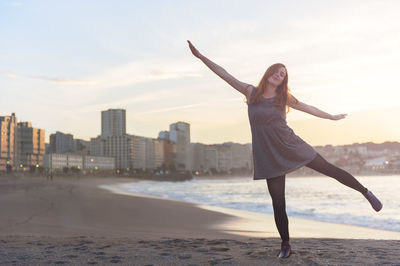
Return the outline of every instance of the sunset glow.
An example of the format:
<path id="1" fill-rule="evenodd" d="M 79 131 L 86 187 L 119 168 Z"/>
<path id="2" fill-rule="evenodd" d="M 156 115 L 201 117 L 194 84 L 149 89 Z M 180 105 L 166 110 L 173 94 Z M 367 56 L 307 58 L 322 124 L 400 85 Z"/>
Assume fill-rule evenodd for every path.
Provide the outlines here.
<path id="1" fill-rule="evenodd" d="M 171 123 L 178 121 L 191 123 L 191 142 L 218 143 L 229 141 L 244 143 L 252 142 L 244 96 L 220 79 L 191 54 L 186 42 L 188 38 L 206 56 L 222 66 L 239 80 L 256 85 L 268 66 L 280 61 L 287 66 L 291 91 L 301 101 L 332 114 L 347 113 L 348 117 L 341 121 L 323 120 L 292 109 L 287 116 L 288 123 L 297 134 L 313 145 L 338 144 L 371 141 L 375 142 L 400 141 L 400 130 L 396 122 L 400 111 L 400 90 L 397 79 L 400 66 L 400 24 L 398 19 L 399 1 L 285 1 L 279 2 L 257 1 L 203 1 L 199 2 L 169 1 L 71 1 L 0 1 L 0 86 L 2 93 L 0 100 L 0 115 L 8 115 L 15 112 L 21 121 L 32 121 L 37 127 L 46 129 L 46 136 L 58 130 L 71 133 L 78 138 L 88 139 L 100 133 L 100 111 L 110 108 L 125 108 L 127 112 L 127 133 L 155 137 Z"/>

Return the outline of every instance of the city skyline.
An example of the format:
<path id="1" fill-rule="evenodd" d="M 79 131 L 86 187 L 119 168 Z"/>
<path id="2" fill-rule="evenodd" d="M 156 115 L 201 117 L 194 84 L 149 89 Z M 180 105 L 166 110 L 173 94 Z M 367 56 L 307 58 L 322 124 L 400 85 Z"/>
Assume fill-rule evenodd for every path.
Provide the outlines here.
<path id="1" fill-rule="evenodd" d="M 76 135 L 72 132 L 67 132 L 61 129 L 60 129 L 55 132 L 49 132 L 45 129 L 37 127 L 38 129 L 46 131 L 46 140 L 47 138 L 46 144 L 50 144 L 50 139 L 51 135 L 61 134 L 66 135 L 70 135 L 74 140 L 78 140 L 89 141 L 93 138 L 97 137 L 102 136 L 101 125 L 100 125 L 98 133 L 93 136 L 89 136 L 89 139 L 84 139 Z M 396 142 L 400 143 L 400 141 L 385 140 L 380 142 L 368 141 L 361 141 L 349 143 L 339 144 L 336 145 L 331 143 L 327 143 L 322 145 L 311 145 L 314 146 L 324 146 L 328 145 L 339 146 L 343 146 L 357 144 L 361 144 L 371 142 L 375 144 L 381 144 L 385 142 Z M 164 129 L 159 129 L 157 136 L 147 136 L 138 134 L 134 132 L 126 132 L 125 134 L 134 136 L 147 138 L 154 139 L 163 139 L 163 137 L 160 137 L 160 133 L 169 132 L 168 130 Z M 207 143 L 196 141 L 191 141 L 190 139 L 190 143 L 197 143 L 207 145 L 219 145 L 225 143 L 249 144 L 251 144 L 251 141 L 249 142 L 242 143 L 231 140 L 226 140 L 219 142 Z M 171 129 L 170 128 L 171 125 L 177 123 L 187 123 L 186 121 L 179 120 L 170 122 L 167 128 Z M 24 124 L 25 123 L 31 124 L 36 122 L 19 120 L 18 123 Z M 111 109 L 98 111 L 101 113 L 112 110 L 122 110 L 119 108 L 113 108 Z M 9 114 L 0 114 L 0 116 L 6 116 L 17 115 L 14 113 Z M 189 123 L 188 123 L 190 127 L 193 126 Z M 310 122 L 315 124 L 315 121 Z M 190 134 L 192 135 L 192 131 Z"/>
<path id="2" fill-rule="evenodd" d="M 367 142 L 399 141 L 400 130 L 394 123 L 400 110 L 397 101 L 400 91 L 396 86 L 396 71 L 400 66 L 400 53 L 397 48 L 400 43 L 400 30 L 396 11 L 400 6 L 397 1 L 337 1 L 330 3 L 315 1 L 285 1 L 277 3 L 226 1 L 197 3 L 150 1 L 145 3 L 117 1 L 112 5 L 104 1 L 86 2 L 0 1 L 0 83 L 4 97 L 0 97 L 0 116 L 16 112 L 20 121 L 31 121 L 39 128 L 44 128 L 49 135 L 58 131 L 70 133 L 81 139 L 89 139 L 101 132 L 99 111 L 111 108 L 127 109 L 127 132 L 134 134 L 156 138 L 159 132 L 175 121 L 184 121 L 191 124 L 191 141 L 209 144 L 226 142 L 251 143 L 251 135 L 244 96 L 222 81 L 190 54 L 186 41 L 189 38 L 198 49 L 240 80 L 256 85 L 267 67 L 274 62 L 284 62 L 288 67 L 289 85 L 294 95 L 300 100 L 332 114 L 347 113 L 347 118 L 339 121 L 324 120 L 292 109 L 287 116 L 288 123 L 298 135 L 313 146 L 329 144 L 336 145 Z"/>

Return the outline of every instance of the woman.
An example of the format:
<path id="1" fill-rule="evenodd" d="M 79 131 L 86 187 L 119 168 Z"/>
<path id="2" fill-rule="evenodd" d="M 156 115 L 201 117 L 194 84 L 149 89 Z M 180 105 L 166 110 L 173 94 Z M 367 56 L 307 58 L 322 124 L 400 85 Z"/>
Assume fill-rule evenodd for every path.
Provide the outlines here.
<path id="1" fill-rule="evenodd" d="M 366 188 L 362 185 L 349 173 L 329 163 L 308 144 L 295 134 L 286 122 L 286 108 L 291 107 L 318 117 L 333 120 L 339 120 L 345 118 L 347 114 L 332 115 L 297 100 L 288 90 L 288 76 L 286 68 L 283 64 L 274 64 L 268 68 L 257 87 L 247 84 L 236 79 L 219 66 L 204 56 L 188 41 L 191 52 L 216 74 L 247 97 L 248 113 L 251 127 L 254 168 L 254 179 L 266 179 L 267 184 L 272 200 L 275 222 L 282 240 L 279 258 L 288 258 L 291 253 L 291 247 L 289 241 L 288 220 L 285 208 L 285 175 L 301 167 L 306 166 L 323 174 L 334 178 L 343 184 L 356 190 L 365 196 L 375 210 L 380 211 L 382 207 L 381 202 Z"/>

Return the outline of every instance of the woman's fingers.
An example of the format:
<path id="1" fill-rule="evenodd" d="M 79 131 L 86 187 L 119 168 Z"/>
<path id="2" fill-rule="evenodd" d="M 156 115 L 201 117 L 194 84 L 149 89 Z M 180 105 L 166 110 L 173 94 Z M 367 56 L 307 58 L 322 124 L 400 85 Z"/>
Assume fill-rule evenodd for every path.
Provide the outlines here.
<path id="1" fill-rule="evenodd" d="M 188 39 L 187 41 L 189 45 L 189 47 L 191 51 L 194 56 L 199 57 L 200 53 L 199 52 Z"/>
<path id="2" fill-rule="evenodd" d="M 333 116 L 333 120 L 339 120 L 344 118 L 348 115 L 346 114 L 338 114 L 340 115 L 335 115 Z"/>
<path id="3" fill-rule="evenodd" d="M 192 52 L 196 50 L 194 46 L 193 47 L 192 43 L 189 42 L 189 46 Z"/>
<path id="4" fill-rule="evenodd" d="M 192 44 L 189 40 L 188 43 L 189 41 L 189 46 L 193 54 L 195 54 L 197 50 Z"/>

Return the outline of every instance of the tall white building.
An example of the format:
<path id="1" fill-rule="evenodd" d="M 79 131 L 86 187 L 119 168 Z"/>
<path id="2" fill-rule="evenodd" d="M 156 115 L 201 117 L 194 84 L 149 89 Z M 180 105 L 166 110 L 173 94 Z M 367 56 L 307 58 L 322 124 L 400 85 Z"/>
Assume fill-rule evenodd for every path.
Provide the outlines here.
<path id="1" fill-rule="evenodd" d="M 132 140 L 131 145 L 133 151 L 132 154 L 133 155 L 132 162 L 132 168 L 135 169 L 145 169 L 146 167 L 146 138 L 141 136 L 131 136 Z"/>
<path id="2" fill-rule="evenodd" d="M 191 166 L 192 162 L 191 163 L 190 148 L 190 124 L 181 121 L 176 123 L 170 124 L 169 131 L 169 137 L 172 142 L 176 143 L 177 147 L 175 162 L 176 168 L 179 170 L 191 170 Z"/>
<path id="3" fill-rule="evenodd" d="M 220 172 L 222 171 L 226 172 L 231 170 L 232 168 L 232 152 L 231 147 L 225 145 L 215 144 L 213 145 L 207 145 L 204 150 L 204 156 L 205 170 L 210 171 L 216 171 Z"/>
<path id="4" fill-rule="evenodd" d="M 115 167 L 118 169 L 132 169 L 151 170 L 160 167 L 164 161 L 164 141 L 151 138 L 126 134 L 123 136 L 99 136 L 96 138 L 92 138 L 90 144 L 90 154 L 94 156 L 98 156 L 115 157 Z"/>
<path id="5" fill-rule="evenodd" d="M 132 157 L 133 155 L 132 162 L 132 168 L 137 169 L 155 169 L 159 167 L 163 164 L 164 160 L 164 144 L 162 140 L 155 139 L 146 137 L 136 136 L 131 136 L 131 140 L 133 148 Z"/>
<path id="6" fill-rule="evenodd" d="M 131 137 L 126 134 L 126 111 L 123 109 L 109 109 L 101 112 L 101 135 L 95 138 L 91 138 L 90 145 L 90 155 L 97 156 L 111 157 L 115 158 L 115 167 L 119 169 L 127 169 L 131 167 L 132 153 Z"/>
<path id="7" fill-rule="evenodd" d="M 191 151 L 190 156 L 192 159 L 192 169 L 193 171 L 197 171 L 201 173 L 206 169 L 205 160 L 205 149 L 207 145 L 200 143 L 191 143 Z"/>
<path id="8" fill-rule="evenodd" d="M 150 138 L 146 138 L 145 141 L 145 158 L 146 166 L 145 168 L 149 169 L 153 169 L 155 168 L 154 159 L 154 143 L 152 139 Z"/>
<path id="9" fill-rule="evenodd" d="M 216 145 L 206 145 L 204 149 L 204 169 L 208 171 L 212 171 L 213 169 L 217 171 L 219 171 L 218 166 L 218 150 Z"/>
<path id="10" fill-rule="evenodd" d="M 101 135 L 104 136 L 122 136 L 126 134 L 126 110 L 124 109 L 109 109 L 101 112 Z"/>
<path id="11" fill-rule="evenodd" d="M 242 144 L 230 142 L 227 142 L 222 145 L 230 147 L 232 155 L 232 167 L 230 168 L 245 168 L 250 170 L 253 168 L 252 157 L 252 149 L 251 145 L 246 144 Z"/>
<path id="12" fill-rule="evenodd" d="M 90 155 L 96 156 L 113 157 L 115 158 L 115 167 L 118 169 L 125 169 L 130 168 L 132 163 L 131 136 L 127 135 L 121 136 L 99 136 L 95 138 L 91 138 L 90 147 Z"/>
<path id="13" fill-rule="evenodd" d="M 158 139 L 153 139 L 154 147 L 154 167 L 157 168 L 163 166 L 161 165 L 165 162 L 164 153 L 165 155 L 164 144 L 164 140 Z"/>

